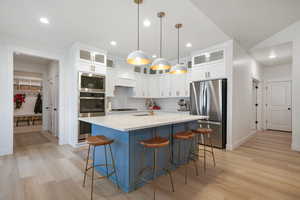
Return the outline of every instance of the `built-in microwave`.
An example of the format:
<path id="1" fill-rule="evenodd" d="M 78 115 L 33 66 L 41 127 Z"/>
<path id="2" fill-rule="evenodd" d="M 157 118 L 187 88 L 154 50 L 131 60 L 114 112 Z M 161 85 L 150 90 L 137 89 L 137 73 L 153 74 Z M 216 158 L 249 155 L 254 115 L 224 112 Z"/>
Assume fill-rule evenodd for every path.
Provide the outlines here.
<path id="1" fill-rule="evenodd" d="M 100 92 L 104 93 L 105 91 L 105 76 L 92 73 L 79 72 L 79 88 L 80 92 L 85 92 L 100 93 Z"/>

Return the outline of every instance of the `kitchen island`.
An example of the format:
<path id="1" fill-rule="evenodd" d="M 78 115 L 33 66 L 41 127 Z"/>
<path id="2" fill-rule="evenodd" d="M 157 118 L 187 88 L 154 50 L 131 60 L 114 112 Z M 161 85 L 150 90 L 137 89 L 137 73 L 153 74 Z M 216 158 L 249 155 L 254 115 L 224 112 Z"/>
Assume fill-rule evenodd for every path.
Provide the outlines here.
<path id="1" fill-rule="evenodd" d="M 186 114 L 170 113 L 164 113 L 160 112 L 153 115 L 146 113 L 136 113 L 126 114 L 110 115 L 98 117 L 89 117 L 79 118 L 79 120 L 92 124 L 92 135 L 103 135 L 111 139 L 115 139 L 112 145 L 112 149 L 115 160 L 119 184 L 120 188 L 125 192 L 129 192 L 143 185 L 141 184 L 136 184 L 137 176 L 141 169 L 147 166 L 152 166 L 153 160 L 152 151 L 147 149 L 145 150 L 141 144 L 140 146 L 140 141 L 152 138 L 155 134 L 170 139 L 170 146 L 159 149 L 157 165 L 159 169 L 157 174 L 162 175 L 164 174 L 163 168 L 175 168 L 175 164 L 183 164 L 186 159 L 186 152 L 187 148 L 182 148 L 181 153 L 182 155 L 178 157 L 178 149 L 173 140 L 172 135 L 178 132 L 190 129 L 195 129 L 198 125 L 196 121 L 207 118 L 204 116 L 198 116 Z M 104 150 L 100 147 L 96 149 L 96 164 L 104 163 Z M 107 170 L 103 167 L 97 167 L 96 170 L 104 175 Z M 171 159 L 174 164 L 170 164 L 170 158 L 168 153 L 171 148 Z M 150 174 L 145 174 L 144 179 L 150 179 Z M 116 183 L 115 176 L 111 176 L 110 180 Z"/>

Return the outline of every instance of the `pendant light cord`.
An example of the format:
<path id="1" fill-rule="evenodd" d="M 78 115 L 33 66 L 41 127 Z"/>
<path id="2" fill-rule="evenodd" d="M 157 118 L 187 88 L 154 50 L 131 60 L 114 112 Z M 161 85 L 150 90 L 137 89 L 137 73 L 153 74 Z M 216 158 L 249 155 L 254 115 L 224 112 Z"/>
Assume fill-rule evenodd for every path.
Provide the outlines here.
<path id="1" fill-rule="evenodd" d="M 162 17 L 160 17 L 160 58 L 162 58 Z"/>
<path id="2" fill-rule="evenodd" d="M 140 16 L 139 9 L 140 3 L 138 3 L 137 10 L 137 15 L 138 13 L 137 20 L 137 25 L 138 23 L 137 30 L 138 35 L 137 40 L 137 50 L 140 50 L 140 46 L 139 41 L 140 40 L 139 36 L 140 38 L 139 34 L 140 36 L 139 30 L 140 32 L 139 28 L 140 30 L 139 26 Z"/>
<path id="3" fill-rule="evenodd" d="M 179 27 L 178 29 L 178 47 L 177 45 L 178 49 L 178 53 L 177 51 L 178 55 L 177 53 L 178 59 L 178 65 L 179 63 Z"/>

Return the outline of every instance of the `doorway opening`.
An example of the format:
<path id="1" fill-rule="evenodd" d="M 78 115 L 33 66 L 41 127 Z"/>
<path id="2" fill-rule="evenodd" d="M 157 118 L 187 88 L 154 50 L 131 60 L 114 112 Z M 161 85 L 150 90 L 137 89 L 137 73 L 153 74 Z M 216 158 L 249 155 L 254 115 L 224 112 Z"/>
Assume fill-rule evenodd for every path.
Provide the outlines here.
<path id="1" fill-rule="evenodd" d="M 14 149 L 15 149 L 31 145 L 37 145 L 49 142 L 54 140 L 58 141 L 59 135 L 58 119 L 59 113 L 58 114 L 59 96 L 59 61 L 20 53 L 13 53 L 14 84 L 14 137 Z"/>
<path id="2" fill-rule="evenodd" d="M 292 103 L 291 98 L 292 100 L 291 89 L 291 81 L 268 81 L 266 84 L 266 119 L 267 117 L 266 124 L 266 129 L 273 130 L 291 132 L 292 130 L 292 114 L 291 109 Z"/>

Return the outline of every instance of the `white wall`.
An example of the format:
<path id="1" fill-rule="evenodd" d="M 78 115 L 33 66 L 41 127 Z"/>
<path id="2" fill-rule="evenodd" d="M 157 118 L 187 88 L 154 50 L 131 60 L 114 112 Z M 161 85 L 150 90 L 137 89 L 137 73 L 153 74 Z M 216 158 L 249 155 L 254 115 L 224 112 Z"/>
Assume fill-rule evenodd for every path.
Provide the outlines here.
<path id="1" fill-rule="evenodd" d="M 292 109 L 293 107 L 292 118 L 292 127 L 293 131 L 292 140 L 292 149 L 295 150 L 300 151 L 300 100 L 300 78 L 299 80 L 300 74 L 300 29 L 297 36 L 298 37 L 294 39 L 293 48 L 293 57 L 292 78 L 292 100 L 293 104 Z M 300 28 L 300 23 L 299 26 Z"/>
<path id="2" fill-rule="evenodd" d="M 59 80 L 64 87 L 59 88 L 60 97 L 59 106 L 61 112 L 59 113 L 60 123 L 59 128 L 59 132 L 63 134 L 63 136 L 59 138 L 59 144 L 64 144 L 68 143 L 67 137 L 69 137 L 70 129 L 70 119 L 67 115 L 68 111 L 67 109 L 68 101 L 69 97 L 68 92 L 66 85 L 68 84 L 67 80 L 70 75 L 66 72 L 65 68 L 66 68 L 65 52 L 61 51 L 56 51 L 50 50 L 46 48 L 42 45 L 37 45 L 40 47 L 35 47 L 30 43 L 18 40 L 17 37 L 9 41 L 4 41 L 3 38 L 0 38 L 0 91 L 1 95 L 0 102 L 0 111 L 2 114 L 0 122 L 1 131 L 0 134 L 0 155 L 12 154 L 13 152 L 13 85 L 13 52 L 17 51 L 21 53 L 43 57 L 51 59 L 59 60 L 60 66 L 60 73 Z"/>
<path id="3" fill-rule="evenodd" d="M 12 116 L 13 110 L 13 70 L 12 66 L 13 60 L 12 53 L 10 56 L 10 50 L 8 46 L 0 43 L 0 95 L 1 93 L 0 100 L 0 110 L 1 116 L 0 125 L 1 129 L 0 134 L 0 156 L 2 155 L 11 154 L 13 151 L 13 114 Z"/>
<path id="4" fill-rule="evenodd" d="M 273 46 L 281 44 L 288 42 L 293 42 L 293 54 L 292 75 L 292 102 L 293 106 L 292 115 L 292 150 L 300 151 L 300 109 L 300 68 L 299 69 L 300 63 L 300 20 L 285 29 L 275 34 L 269 38 L 255 46 L 255 48 L 260 48 Z"/>
<path id="5" fill-rule="evenodd" d="M 266 87 L 269 81 L 283 81 L 292 80 L 292 64 L 286 64 L 284 65 L 266 66 L 262 68 L 263 70 L 263 88 L 262 101 L 263 101 L 262 105 L 265 105 L 267 102 L 267 96 L 265 87 Z M 267 115 L 267 111 L 265 108 L 265 106 L 263 106 L 262 115 L 262 123 L 263 129 L 267 129 L 267 123 L 266 125 Z"/>
<path id="6" fill-rule="evenodd" d="M 269 81 L 286 80 L 291 80 L 292 78 L 292 64 L 286 64 L 284 65 L 279 65 L 267 67 L 263 67 L 263 80 L 265 81 Z"/>
<path id="7" fill-rule="evenodd" d="M 232 141 L 230 149 L 234 149 L 246 141 L 254 132 L 251 131 L 251 124 L 253 120 L 252 105 L 252 97 L 253 93 L 252 86 L 253 79 L 260 80 L 262 79 L 262 73 L 260 65 L 256 61 L 236 42 L 234 42 L 233 49 L 233 63 L 232 86 L 232 137 Z"/>

